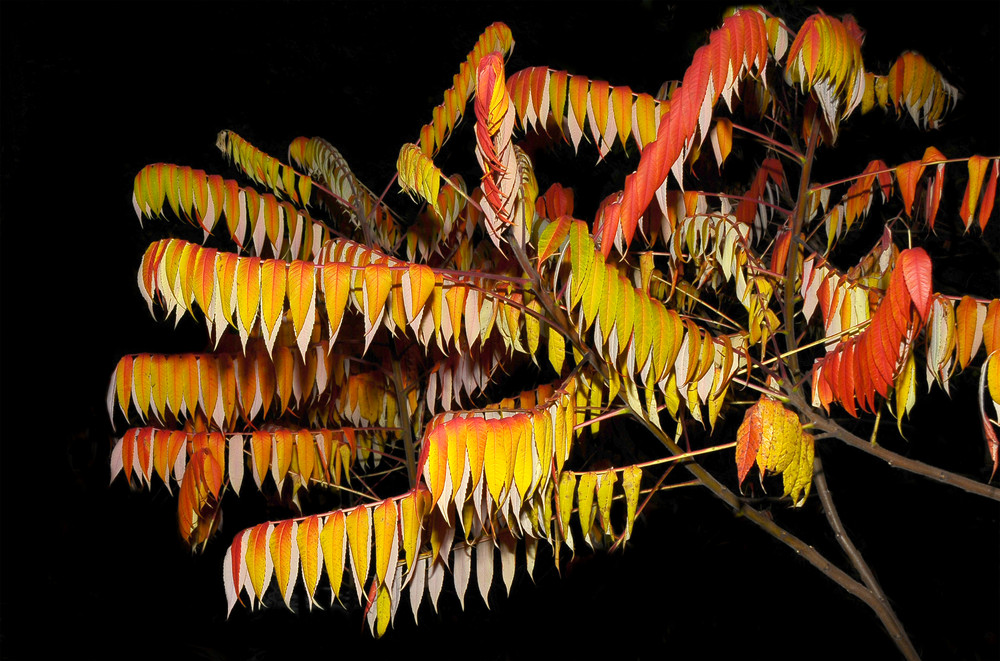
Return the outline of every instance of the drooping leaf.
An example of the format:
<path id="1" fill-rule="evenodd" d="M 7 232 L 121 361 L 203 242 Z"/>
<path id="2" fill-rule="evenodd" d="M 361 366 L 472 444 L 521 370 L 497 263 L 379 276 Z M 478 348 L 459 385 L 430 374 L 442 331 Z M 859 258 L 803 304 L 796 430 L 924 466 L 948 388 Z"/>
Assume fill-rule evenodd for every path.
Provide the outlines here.
<path id="1" fill-rule="evenodd" d="M 814 14 L 806 19 L 789 48 L 784 79 L 790 84 L 798 84 L 803 92 L 812 91 L 823 112 L 827 125 L 836 139 L 838 122 L 852 112 L 861 102 L 865 86 L 865 74 L 858 39 L 848 31 L 840 20 L 824 14 Z"/>
<path id="2" fill-rule="evenodd" d="M 747 411 L 743 422 L 737 432 L 737 446 L 736 450 L 738 477 L 741 485 L 753 463 L 757 464 L 763 479 L 764 471 L 785 475 L 786 495 L 792 492 L 799 479 L 806 480 L 802 476 L 808 474 L 808 481 L 804 481 L 793 494 L 793 501 L 798 502 L 798 492 L 811 485 L 812 461 L 810 454 L 807 467 L 803 462 L 803 447 L 807 442 L 797 415 L 783 407 L 781 403 L 767 397 L 763 397 Z"/>
<path id="3" fill-rule="evenodd" d="M 631 537 L 638 506 L 638 500 L 640 488 L 641 474 L 641 468 L 633 465 L 625 468 L 622 472 L 622 484 L 625 492 L 627 509 L 626 516 L 626 525 L 624 535 L 626 541 Z"/>
<path id="4" fill-rule="evenodd" d="M 969 180 L 964 192 L 959 214 L 967 232 L 973 221 L 987 167 L 990 159 L 975 154 L 968 161 Z"/>
<path id="5" fill-rule="evenodd" d="M 270 535 L 269 542 L 269 551 L 274 570 L 274 575 L 280 593 L 287 607 L 291 610 L 291 596 L 295 585 L 299 560 L 299 553 L 298 546 L 295 542 L 297 529 L 297 523 L 292 520 L 285 520 L 275 525 Z"/>
<path id="6" fill-rule="evenodd" d="M 296 547 L 301 569 L 302 582 L 309 598 L 310 610 L 315 603 L 315 594 L 319 580 L 320 570 L 321 546 L 320 539 L 321 523 L 319 515 L 312 515 L 299 522 L 296 529 Z"/>
<path id="7" fill-rule="evenodd" d="M 362 586 L 366 583 L 370 567 L 371 552 L 370 554 L 372 528 L 371 523 L 371 512 L 366 506 L 358 506 L 346 512 L 345 521 L 345 528 L 350 549 L 350 557 L 357 594 L 362 594 Z"/>
<path id="8" fill-rule="evenodd" d="M 294 203 L 308 204 L 311 185 L 308 178 L 253 146 L 233 131 L 221 131 L 217 139 L 217 147 L 249 177 L 256 182 L 267 186 L 276 194 L 286 196 Z"/>

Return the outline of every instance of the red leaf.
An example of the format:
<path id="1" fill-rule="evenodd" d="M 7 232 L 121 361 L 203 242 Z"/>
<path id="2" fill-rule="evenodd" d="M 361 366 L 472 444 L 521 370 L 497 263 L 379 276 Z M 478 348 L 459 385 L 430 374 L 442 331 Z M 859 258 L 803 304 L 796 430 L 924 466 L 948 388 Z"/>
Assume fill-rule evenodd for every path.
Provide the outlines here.
<path id="1" fill-rule="evenodd" d="M 907 216 L 911 216 L 912 205 L 915 197 L 916 185 L 925 167 L 920 161 L 914 161 L 897 166 L 896 173 L 897 180 L 904 203 L 904 210 Z"/>
<path id="2" fill-rule="evenodd" d="M 741 485 L 750 469 L 755 464 L 762 434 L 762 410 L 756 405 L 746 411 L 743 423 L 739 427 L 737 437 L 736 458 L 738 474 L 738 484 Z"/>
<path id="3" fill-rule="evenodd" d="M 932 269 L 930 257 L 922 248 L 915 248 L 901 251 L 897 263 L 897 268 L 901 269 L 910 297 L 922 320 L 927 321 L 931 301 Z"/>

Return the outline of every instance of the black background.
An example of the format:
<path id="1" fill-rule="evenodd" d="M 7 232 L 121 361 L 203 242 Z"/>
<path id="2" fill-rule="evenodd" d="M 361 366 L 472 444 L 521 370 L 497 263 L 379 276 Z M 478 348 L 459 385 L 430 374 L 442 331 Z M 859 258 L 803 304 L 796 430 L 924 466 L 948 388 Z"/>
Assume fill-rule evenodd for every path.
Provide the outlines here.
<path id="1" fill-rule="evenodd" d="M 625 554 L 581 556 L 558 574 L 540 557 L 536 588 L 521 571 L 509 599 L 494 591 L 489 611 L 471 589 L 464 615 L 453 595 L 443 594 L 439 616 L 424 605 L 419 629 L 405 611 L 384 640 L 372 641 L 357 611 L 251 613 L 239 607 L 226 620 L 220 557 L 233 533 L 255 521 L 230 522 L 202 557 L 189 557 L 177 534 L 175 502 L 161 488 L 132 494 L 121 481 L 107 485 L 111 432 L 104 406 L 107 379 L 124 353 L 198 350 L 204 340 L 199 324 L 187 318 L 176 330 L 150 318 L 135 284 L 135 270 L 148 241 L 168 235 L 172 228 L 155 222 L 140 230 L 130 203 L 132 179 L 142 166 L 162 160 L 231 175 L 214 146 L 216 131 L 228 127 L 279 158 L 296 135 L 321 135 L 339 147 L 360 179 L 379 189 L 391 176 L 399 144 L 414 140 L 482 29 L 497 19 L 510 25 L 517 43 L 507 71 L 543 64 L 653 93 L 664 79 L 680 77 L 693 52 L 721 20 L 722 5 L 642 3 L 263 3 L 4 3 L 0 4 L 3 186 L 0 204 L 2 383 L 2 553 L 0 564 L 0 652 L 3 658 L 496 658 L 894 658 L 897 652 L 866 607 L 700 489 L 669 492 L 640 522 Z M 831 445 L 823 453 L 843 518 L 925 658 L 996 658 L 1000 613 L 998 507 L 994 503 L 906 474 L 853 450 Z M 892 164 L 919 157 L 930 143 L 951 156 L 999 153 L 998 4 L 948 3 L 826 4 L 828 13 L 852 12 L 867 31 L 865 65 L 882 74 L 903 49 L 921 50 L 965 96 L 944 130 L 927 136 L 877 112 L 844 130 L 844 153 L 821 157 L 821 167 L 857 173 L 876 153 Z M 892 448 L 984 480 L 988 474 L 970 388 L 952 401 L 936 390 L 919 396 L 910 445 Z M 949 285 L 983 296 L 997 296 L 996 262 L 964 263 L 938 241 L 934 258 L 950 265 Z M 774 509 L 775 518 L 844 566 L 813 497 L 803 510 Z M 438 162 L 449 172 L 471 163 L 471 141 L 459 135 Z M 942 222 L 956 223 L 959 191 L 944 201 Z M 811 10 L 793 5 L 779 8 L 794 28 Z M 578 216 L 599 199 L 592 191 L 578 191 Z M 731 456 L 712 467 L 732 484 Z M 986 240 L 997 244 L 996 212 Z M 584 146 L 581 161 L 597 160 Z"/>

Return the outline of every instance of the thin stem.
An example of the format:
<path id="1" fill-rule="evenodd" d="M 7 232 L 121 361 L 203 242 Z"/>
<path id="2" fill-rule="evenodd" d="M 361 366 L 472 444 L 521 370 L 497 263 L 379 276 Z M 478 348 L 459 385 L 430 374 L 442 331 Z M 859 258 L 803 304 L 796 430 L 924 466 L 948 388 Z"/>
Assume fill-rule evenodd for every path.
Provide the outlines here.
<path id="1" fill-rule="evenodd" d="M 1000 489 L 926 463 L 903 456 L 878 445 L 874 445 L 850 432 L 832 420 L 815 412 L 798 393 L 789 393 L 789 402 L 816 428 L 841 441 L 850 446 L 882 459 L 890 465 L 975 494 L 1000 502 Z"/>
<path id="2" fill-rule="evenodd" d="M 796 151 L 790 146 L 780 142 L 764 134 L 758 132 L 736 123 L 732 124 L 733 129 L 742 131 L 759 139 L 766 144 L 776 149 L 784 152 L 790 155 L 797 160 L 802 161 L 803 155 Z"/>
<path id="3" fill-rule="evenodd" d="M 416 471 L 415 442 L 406 392 L 403 383 L 400 362 L 395 346 L 391 345 L 392 354 L 393 382 L 397 405 L 398 414 L 400 418 L 403 435 L 408 483 L 412 490 L 416 485 Z"/>
<path id="4" fill-rule="evenodd" d="M 789 354 L 789 368 L 795 379 L 799 377 L 800 371 L 796 349 L 796 341 L 794 323 L 795 284 L 798 276 L 798 257 L 800 250 L 799 236 L 808 210 L 809 180 L 820 133 L 819 127 L 815 125 L 810 133 L 807 150 L 801 173 L 796 204 L 793 214 L 789 248 L 786 257 L 783 311 L 787 350 Z"/>
<path id="5" fill-rule="evenodd" d="M 738 444 L 734 441 L 726 444 L 715 446 L 668 456 L 640 463 L 634 464 L 633 467 L 646 468 L 658 465 L 668 463 L 684 460 L 697 456 L 711 453 L 733 448 Z M 563 471 L 577 476 L 591 473 L 592 471 Z M 609 469 L 617 472 L 624 469 L 624 467 Z"/>
<path id="6" fill-rule="evenodd" d="M 608 379 L 607 368 L 594 357 L 593 353 L 587 346 L 583 345 L 575 333 L 571 332 L 572 327 L 564 311 L 551 298 L 547 290 L 543 287 L 539 273 L 532 266 L 521 244 L 515 240 L 508 242 L 521 268 L 530 279 L 532 283 L 532 290 L 538 298 L 549 317 L 544 319 L 549 326 L 569 338 L 570 342 L 585 358 L 603 378 Z"/>
<path id="7" fill-rule="evenodd" d="M 824 468 L 820 456 L 814 456 L 814 472 L 813 483 L 823 506 L 824 513 L 835 534 L 836 539 L 865 584 L 884 605 L 889 614 L 893 619 L 901 634 L 902 651 L 907 658 L 917 658 L 918 654 L 874 575 L 861 554 L 851 540 L 844 527 L 835 506 L 826 480 Z"/>
<path id="8" fill-rule="evenodd" d="M 866 176 L 875 176 L 888 173 L 894 173 L 896 168 L 890 167 L 872 171 L 813 186 L 809 191 L 813 192 L 845 183 L 850 183 L 860 179 Z M 962 157 L 942 160 L 938 159 L 922 162 L 923 167 L 928 167 L 937 165 L 948 164 L 963 162 L 968 162 L 971 157 Z M 988 161 L 998 157 L 996 156 L 989 156 Z"/>

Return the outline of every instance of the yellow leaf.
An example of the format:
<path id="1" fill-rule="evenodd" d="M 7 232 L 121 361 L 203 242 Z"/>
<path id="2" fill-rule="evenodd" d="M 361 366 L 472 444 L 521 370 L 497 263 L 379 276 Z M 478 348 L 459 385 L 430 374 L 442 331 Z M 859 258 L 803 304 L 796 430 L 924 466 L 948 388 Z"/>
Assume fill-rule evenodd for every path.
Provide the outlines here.
<path id="1" fill-rule="evenodd" d="M 561 333 L 553 327 L 548 327 L 548 358 L 557 375 L 561 375 L 563 363 L 565 358 L 565 340 Z"/>
<path id="2" fill-rule="evenodd" d="M 536 299 L 532 299 L 527 306 L 527 311 L 524 316 L 524 320 L 528 344 L 528 351 L 533 361 L 537 364 L 536 354 L 538 349 L 540 333 L 540 322 L 537 315 L 541 313 L 542 307 L 540 302 Z"/>
<path id="3" fill-rule="evenodd" d="M 435 286 L 435 276 L 430 267 L 419 264 L 411 264 L 402 277 L 402 282 L 404 309 L 407 319 L 413 326 L 415 331 L 422 315 L 423 308 L 433 293 Z"/>
<path id="4" fill-rule="evenodd" d="M 541 232 L 539 237 L 537 255 L 537 260 L 539 265 L 560 250 L 568 235 L 572 221 L 570 216 L 564 215 L 556 219 L 552 219 Z"/>
<path id="5" fill-rule="evenodd" d="M 283 260 L 273 259 L 268 259 L 262 261 L 260 270 L 261 284 L 261 327 L 264 334 L 265 343 L 270 354 L 275 342 L 284 306 L 286 286 L 286 264 Z"/>
<path id="6" fill-rule="evenodd" d="M 445 427 L 451 424 L 460 424 L 462 423 L 453 421 L 436 427 L 425 436 L 425 442 L 428 446 L 426 459 L 423 470 L 424 481 L 429 487 L 432 497 L 432 502 L 438 506 L 446 520 L 448 516 L 447 502 L 451 494 L 451 484 L 448 472 L 448 450 L 447 435 Z"/>
<path id="7" fill-rule="evenodd" d="M 342 583 L 345 565 L 346 545 L 347 539 L 345 535 L 346 527 L 345 514 L 339 510 L 332 513 L 327 519 L 320 533 L 320 544 L 322 549 L 327 575 L 332 588 L 331 604 L 334 598 L 339 599 L 339 593 Z"/>
<path id="8" fill-rule="evenodd" d="M 989 392 L 994 403 L 1000 406 L 1000 353 L 995 352 L 990 355 L 987 363 L 984 367 L 987 371 L 987 380 Z"/>
<path id="9" fill-rule="evenodd" d="M 296 533 L 296 544 L 301 565 L 303 582 L 310 601 L 310 610 L 315 601 L 315 593 L 319 578 L 320 532 L 319 516 L 313 515 L 301 521 L 298 525 Z"/>
<path id="10" fill-rule="evenodd" d="M 272 460 L 271 464 L 272 478 L 280 490 L 286 476 L 290 467 L 294 450 L 294 437 L 291 431 L 287 429 L 278 429 L 273 432 L 272 437 L 273 441 L 272 446 Z"/>
<path id="11" fill-rule="evenodd" d="M 287 520 L 279 523 L 273 528 L 269 540 L 269 549 L 279 590 L 288 608 L 292 609 L 290 601 L 297 574 L 298 558 L 298 546 L 292 543 L 296 536 L 296 522 L 292 520 Z"/>
<path id="12" fill-rule="evenodd" d="M 635 290 L 626 279 L 621 278 L 618 289 L 618 299 L 616 321 L 618 340 L 618 354 L 627 351 L 632 334 L 633 326 L 639 305 L 635 294 Z"/>
<path id="13" fill-rule="evenodd" d="M 621 286 L 621 282 L 617 272 L 613 267 L 605 265 L 606 277 L 606 287 L 602 304 L 598 311 L 598 321 L 603 339 L 603 344 L 607 344 L 609 338 L 612 338 L 613 325 L 618 315 L 619 297 L 619 290 Z M 612 359 L 617 357 L 617 351 L 613 351 Z M 617 343 L 617 338 L 614 338 L 613 342 Z"/>
<path id="14" fill-rule="evenodd" d="M 534 470 L 532 454 L 533 443 L 532 438 L 532 422 L 530 416 L 523 414 L 518 414 L 509 420 L 513 431 L 512 437 L 513 465 L 513 483 L 523 503 L 530 497 Z"/>
<path id="15" fill-rule="evenodd" d="M 383 585 L 379 588 L 376 600 L 376 621 L 375 634 L 376 638 L 380 638 L 386 631 L 391 619 L 391 602 L 389 588 Z"/>
<path id="16" fill-rule="evenodd" d="M 252 528 L 248 539 L 245 554 L 246 565 L 251 584 L 258 599 L 262 598 L 272 576 L 273 568 L 271 557 L 268 551 L 268 541 L 273 525 L 268 523 L 262 523 Z"/>
<path id="17" fill-rule="evenodd" d="M 468 428 L 466 435 L 466 451 L 469 463 L 471 480 L 471 487 L 474 491 L 478 486 L 483 476 L 486 450 L 487 432 L 487 424 L 484 419 L 476 417 L 467 420 L 466 424 Z"/>
<path id="18" fill-rule="evenodd" d="M 578 511 L 578 516 L 584 536 L 584 540 L 593 548 L 592 529 L 596 514 L 596 510 L 593 506 L 594 502 L 597 477 L 595 473 L 590 472 L 580 475 L 577 493 Z"/>
<path id="19" fill-rule="evenodd" d="M 392 286 L 391 270 L 385 264 L 371 264 L 364 268 L 364 280 L 362 288 L 363 311 L 365 323 L 365 347 L 363 353 L 367 352 L 371 342 L 385 312 L 385 304 Z"/>
<path id="20" fill-rule="evenodd" d="M 350 280 L 351 268 L 349 264 L 341 262 L 331 262 L 323 265 L 323 282 L 325 305 L 329 327 L 329 346 L 332 347 L 339 332 L 342 323 L 344 311 L 349 297 L 351 284 Z"/>
<path id="21" fill-rule="evenodd" d="M 544 488 L 549 479 L 552 463 L 553 454 L 552 433 L 552 420 L 548 412 L 542 409 L 536 409 L 532 416 L 533 437 L 538 463 L 534 468 L 538 473 L 537 484 L 539 489 Z"/>
<path id="22" fill-rule="evenodd" d="M 902 435 L 901 423 L 904 413 L 908 415 L 915 403 L 916 387 L 915 362 L 913 352 L 909 350 L 905 363 L 896 378 L 895 386 L 897 427 Z"/>
<path id="23" fill-rule="evenodd" d="M 151 356 L 151 367 L 149 372 L 150 378 L 150 393 L 155 412 L 161 421 L 165 420 L 167 393 L 170 387 L 171 374 L 168 363 L 167 356 L 162 354 L 155 354 Z"/>
<path id="24" fill-rule="evenodd" d="M 450 324 L 445 331 L 445 341 L 448 341 L 450 334 L 456 348 L 460 348 L 459 341 L 462 325 L 462 319 L 468 290 L 465 285 L 454 284 L 445 292 L 444 297 L 449 309 L 449 314 L 448 321 Z"/>
<path id="25" fill-rule="evenodd" d="M 983 337 L 982 330 L 986 315 L 986 306 L 980 306 L 972 297 L 964 296 L 956 309 L 956 352 L 960 367 L 963 369 L 967 366 L 978 349 Z"/>
<path id="26" fill-rule="evenodd" d="M 571 472 L 567 471 L 561 473 L 559 479 L 558 498 L 557 503 L 561 536 L 570 548 L 574 550 L 574 544 L 570 524 L 573 507 L 573 500 L 576 489 L 576 476 Z"/>
<path id="27" fill-rule="evenodd" d="M 468 433 L 468 426 L 464 421 L 456 420 L 449 424 L 442 425 L 446 432 L 447 446 L 447 460 L 450 473 L 451 483 L 455 496 L 454 500 L 457 507 L 461 508 L 466 498 L 465 486 L 468 480 L 468 469 L 466 446 L 466 441 Z"/>
<path id="28" fill-rule="evenodd" d="M 440 186 L 443 175 L 428 156 L 422 153 L 418 145 L 407 143 L 401 147 L 397 161 L 398 180 L 403 191 L 412 196 L 416 194 L 436 210 L 439 216 L 443 215 L 443 211 L 438 206 Z"/>
<path id="29" fill-rule="evenodd" d="M 288 266 L 287 277 L 289 308 L 292 319 L 294 331 L 301 355 L 305 359 L 312 333 L 315 319 L 315 268 L 312 263 L 299 260 L 295 260 Z"/>
<path id="30" fill-rule="evenodd" d="M 795 506 L 799 507 L 804 503 L 810 491 L 813 473 L 814 447 L 814 440 L 812 435 L 803 433 L 797 462 L 791 466 L 783 475 L 784 496 L 790 495 Z M 801 492 L 802 497 L 798 498 Z"/>
<path id="31" fill-rule="evenodd" d="M 608 270 L 605 266 L 603 255 L 595 250 L 592 253 L 592 264 L 590 285 L 584 293 L 582 306 L 584 317 L 584 330 L 589 330 L 597 316 L 600 308 L 603 304 L 608 277 Z"/>
<path id="32" fill-rule="evenodd" d="M 370 511 L 366 506 L 358 506 L 347 512 L 345 519 L 345 527 L 347 535 L 347 540 L 350 547 L 350 557 L 353 569 L 353 573 L 357 594 L 362 594 L 362 586 L 366 583 L 370 565 L 371 526 Z"/>
<path id="33" fill-rule="evenodd" d="M 501 498 L 509 487 L 513 469 L 510 447 L 512 437 L 506 420 L 487 420 L 486 444 L 484 459 L 484 472 L 488 491 L 498 507 L 502 502 Z"/>
<path id="34" fill-rule="evenodd" d="M 399 506 L 402 523 L 403 548 L 407 571 L 411 570 L 416 559 L 419 545 L 421 526 L 424 513 L 422 505 L 423 499 L 419 496 L 417 491 L 411 491 L 399 500 Z"/>
<path id="35" fill-rule="evenodd" d="M 316 464 L 315 443 L 313 436 L 308 430 L 301 430 L 294 433 L 295 439 L 296 459 L 298 466 L 298 472 L 302 480 L 303 486 L 308 487 Z"/>
<path id="36" fill-rule="evenodd" d="M 582 221 L 574 220 L 569 229 L 569 235 L 571 255 L 571 266 L 573 277 L 573 289 L 570 303 L 570 309 L 575 308 L 577 304 L 590 285 L 591 274 L 593 269 L 594 261 L 591 257 L 594 253 L 595 249 L 594 243 L 589 231 L 587 224 Z"/>
<path id="37" fill-rule="evenodd" d="M 397 516 L 396 503 L 391 499 L 386 499 L 376 506 L 373 513 L 373 533 L 375 537 L 375 546 L 376 556 L 375 569 L 377 582 L 380 587 L 385 585 L 387 574 L 392 579 L 390 572 L 394 572 L 398 553 Z"/>
<path id="38" fill-rule="evenodd" d="M 609 469 L 603 473 L 598 475 L 597 495 L 598 511 L 602 528 L 606 535 L 613 535 L 613 530 L 611 524 L 611 507 L 613 499 L 613 486 L 617 480 L 617 473 L 613 469 Z"/>
<path id="39" fill-rule="evenodd" d="M 626 542 L 631 536 L 638 506 L 638 501 L 640 489 L 641 472 L 641 468 L 633 465 L 623 469 L 622 482 L 626 497 L 627 508 L 626 529 L 624 535 Z"/>

